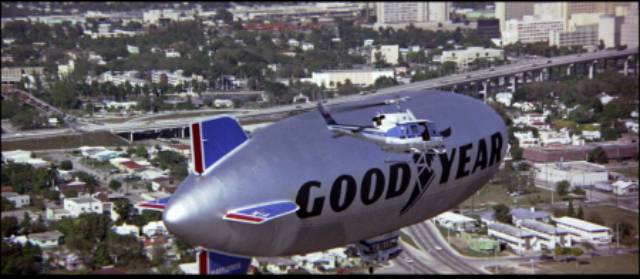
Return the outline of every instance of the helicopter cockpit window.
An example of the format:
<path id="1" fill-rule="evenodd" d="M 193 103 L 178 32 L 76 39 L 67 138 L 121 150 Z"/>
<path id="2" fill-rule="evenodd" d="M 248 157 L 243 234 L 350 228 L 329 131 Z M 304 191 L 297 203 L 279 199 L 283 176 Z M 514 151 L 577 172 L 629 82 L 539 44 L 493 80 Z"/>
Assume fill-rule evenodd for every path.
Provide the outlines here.
<path id="1" fill-rule="evenodd" d="M 427 123 L 427 127 L 430 136 L 439 136 L 437 128 L 435 123 Z"/>

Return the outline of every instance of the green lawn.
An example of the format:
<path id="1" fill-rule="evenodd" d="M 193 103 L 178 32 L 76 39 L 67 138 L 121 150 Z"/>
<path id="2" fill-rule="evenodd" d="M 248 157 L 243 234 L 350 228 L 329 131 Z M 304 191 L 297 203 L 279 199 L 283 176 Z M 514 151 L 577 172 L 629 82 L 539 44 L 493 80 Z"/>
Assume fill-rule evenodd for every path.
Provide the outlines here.
<path id="1" fill-rule="evenodd" d="M 489 182 L 484 187 L 479 190 L 472 196 L 459 205 L 459 207 L 467 209 L 472 207 L 472 202 L 475 209 L 482 207 L 491 207 L 492 205 L 501 203 L 512 206 L 523 206 L 528 207 L 537 204 L 549 203 L 551 199 L 551 193 L 547 190 L 536 188 L 536 192 L 521 196 L 513 197 L 509 196 L 505 187 L 500 184 L 496 184 Z"/>
<path id="2" fill-rule="evenodd" d="M 561 262 L 556 262 L 542 263 L 537 265 L 536 270 L 537 273 L 552 274 L 639 274 L 638 254 L 633 255 L 622 255 L 618 256 L 596 257 L 586 260 L 590 263 L 581 265 L 576 262 L 571 262 L 567 263 Z"/>

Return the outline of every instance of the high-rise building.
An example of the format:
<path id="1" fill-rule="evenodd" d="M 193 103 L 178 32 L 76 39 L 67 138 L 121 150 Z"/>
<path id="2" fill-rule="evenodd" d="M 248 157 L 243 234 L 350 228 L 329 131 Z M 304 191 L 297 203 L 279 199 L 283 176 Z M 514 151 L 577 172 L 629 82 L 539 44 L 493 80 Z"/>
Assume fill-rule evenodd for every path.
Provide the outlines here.
<path id="1" fill-rule="evenodd" d="M 598 25 L 585 26 L 581 26 L 577 27 L 575 31 L 551 31 L 549 41 L 549 46 L 556 46 L 560 47 L 569 46 L 594 46 L 598 45 Z"/>
<path id="2" fill-rule="evenodd" d="M 600 21 L 598 27 L 598 34 L 599 40 L 602 40 L 606 48 L 612 47 L 620 46 L 621 33 L 621 29 L 623 17 L 617 17 L 613 15 L 604 15 L 600 17 Z"/>
<path id="3" fill-rule="evenodd" d="M 428 22 L 442 22 L 450 20 L 449 19 L 450 2 L 378 2 L 376 7 L 377 23 L 380 24 L 411 23 Z"/>
<path id="4" fill-rule="evenodd" d="M 624 17 L 624 21 L 621 27 L 621 40 L 620 44 L 625 45 L 629 48 L 636 48 L 640 45 L 638 43 L 639 37 L 639 30 L 638 26 L 639 22 L 638 17 L 638 2 L 636 2 L 631 4 L 629 8 L 628 15 Z"/>
<path id="5" fill-rule="evenodd" d="M 501 37 L 500 30 L 500 23 L 498 19 L 478 19 L 477 22 L 477 27 L 476 34 L 481 37 L 488 38 L 499 38 Z"/>
<path id="6" fill-rule="evenodd" d="M 526 15 L 532 15 L 534 12 L 534 2 L 495 2 L 495 18 L 500 19 L 500 31 L 503 32 L 506 27 L 506 21 L 512 19 L 520 19 Z"/>
<path id="7" fill-rule="evenodd" d="M 576 13 L 601 13 L 608 14 L 612 15 L 616 13 L 616 7 L 621 6 L 629 6 L 630 2 L 561 2 L 567 6 L 567 15 L 569 16 Z"/>
<path id="8" fill-rule="evenodd" d="M 518 42 L 524 43 L 547 42 L 549 39 L 551 32 L 559 32 L 564 31 L 564 21 L 560 20 L 540 19 L 542 18 L 531 16 L 526 16 L 521 19 L 511 19 L 506 22 L 506 27 L 502 34 L 502 42 L 504 46 Z"/>

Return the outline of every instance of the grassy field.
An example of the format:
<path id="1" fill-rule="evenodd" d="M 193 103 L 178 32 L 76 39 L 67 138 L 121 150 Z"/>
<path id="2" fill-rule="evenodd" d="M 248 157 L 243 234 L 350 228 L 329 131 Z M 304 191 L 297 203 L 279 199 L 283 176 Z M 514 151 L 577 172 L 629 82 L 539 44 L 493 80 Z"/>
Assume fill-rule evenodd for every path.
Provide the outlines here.
<path id="1" fill-rule="evenodd" d="M 636 179 L 640 178 L 640 173 L 637 166 L 633 166 L 635 167 L 630 167 L 626 168 L 616 169 L 615 172 L 618 172 L 630 178 L 636 178 Z"/>
<path id="2" fill-rule="evenodd" d="M 58 136 L 39 139 L 35 139 L 11 141 L 2 141 L 2 150 L 14 150 L 18 149 L 35 151 L 33 150 L 58 149 L 77 148 L 81 146 L 88 145 L 94 146 L 98 145 L 105 146 L 126 146 L 128 145 L 127 141 L 117 136 L 107 132 L 95 132 L 97 133 L 92 133 L 80 135 Z"/>
<path id="3" fill-rule="evenodd" d="M 492 205 L 502 203 L 507 205 L 520 206 L 531 206 L 535 204 L 549 203 L 551 199 L 551 195 L 550 191 L 536 188 L 538 192 L 511 198 L 507 193 L 506 188 L 500 184 L 488 183 L 471 197 L 459 205 L 460 208 L 471 208 L 472 202 L 476 209 L 480 207 L 491 207 Z"/>
<path id="4" fill-rule="evenodd" d="M 562 263 L 564 262 L 553 262 L 537 264 L 536 273 L 555 274 L 639 274 L 638 254 L 634 255 L 626 255 L 603 257 L 595 257 L 589 260 L 589 263 L 580 265 L 576 262 Z"/>
<path id="5" fill-rule="evenodd" d="M 639 214 L 629 211 L 617 208 L 610 206 L 601 206 L 599 207 L 592 207 L 584 208 L 584 217 L 588 220 L 595 214 L 599 215 L 604 222 L 603 226 L 604 225 L 612 228 L 614 236 L 616 233 L 616 224 L 619 222 L 625 222 L 630 224 L 634 229 L 634 233 L 638 235 L 639 223 Z M 630 237 L 625 238 L 621 238 L 621 244 L 625 245 L 624 244 L 636 247 L 638 247 L 638 240 Z"/>

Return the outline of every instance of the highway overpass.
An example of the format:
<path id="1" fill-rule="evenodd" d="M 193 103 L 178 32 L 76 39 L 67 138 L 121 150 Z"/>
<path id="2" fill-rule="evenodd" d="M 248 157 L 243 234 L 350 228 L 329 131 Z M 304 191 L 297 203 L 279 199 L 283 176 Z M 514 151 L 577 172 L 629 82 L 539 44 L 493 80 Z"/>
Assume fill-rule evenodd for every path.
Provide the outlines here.
<path id="1" fill-rule="evenodd" d="M 390 87 L 378 90 L 374 95 L 392 95 L 398 92 L 407 90 L 446 89 L 456 91 L 456 87 L 468 84 L 474 84 L 482 86 L 480 92 L 485 93 L 490 90 L 491 86 L 499 85 L 508 86 L 513 90 L 522 83 L 548 80 L 553 72 L 561 71 L 567 75 L 582 74 L 587 75 L 591 78 L 596 75 L 599 68 L 613 62 L 613 66 L 620 67 L 625 74 L 638 74 L 638 48 L 622 50 L 609 50 L 522 61 L 493 68 L 455 74 L 443 77 Z M 156 131 L 166 129 L 182 129 L 181 135 L 186 137 L 185 131 L 190 123 L 212 117 L 210 116 L 143 121 L 130 121 L 122 123 L 110 123 L 98 124 L 87 121 L 79 121 L 73 128 L 78 132 L 90 132 L 107 131 L 118 134 L 127 133 L 140 133 L 146 131 Z M 314 103 L 281 106 L 254 111 L 249 111 L 234 115 L 242 121 L 268 122 L 278 120 L 294 113 L 314 109 Z M 327 100 L 328 105 L 343 103 L 368 98 L 368 95 L 350 95 Z M 37 130 L 29 133 L 2 135 L 2 140 L 43 137 Z M 68 130 L 60 129 L 58 133 L 50 130 L 46 131 L 47 136 L 66 134 Z"/>

